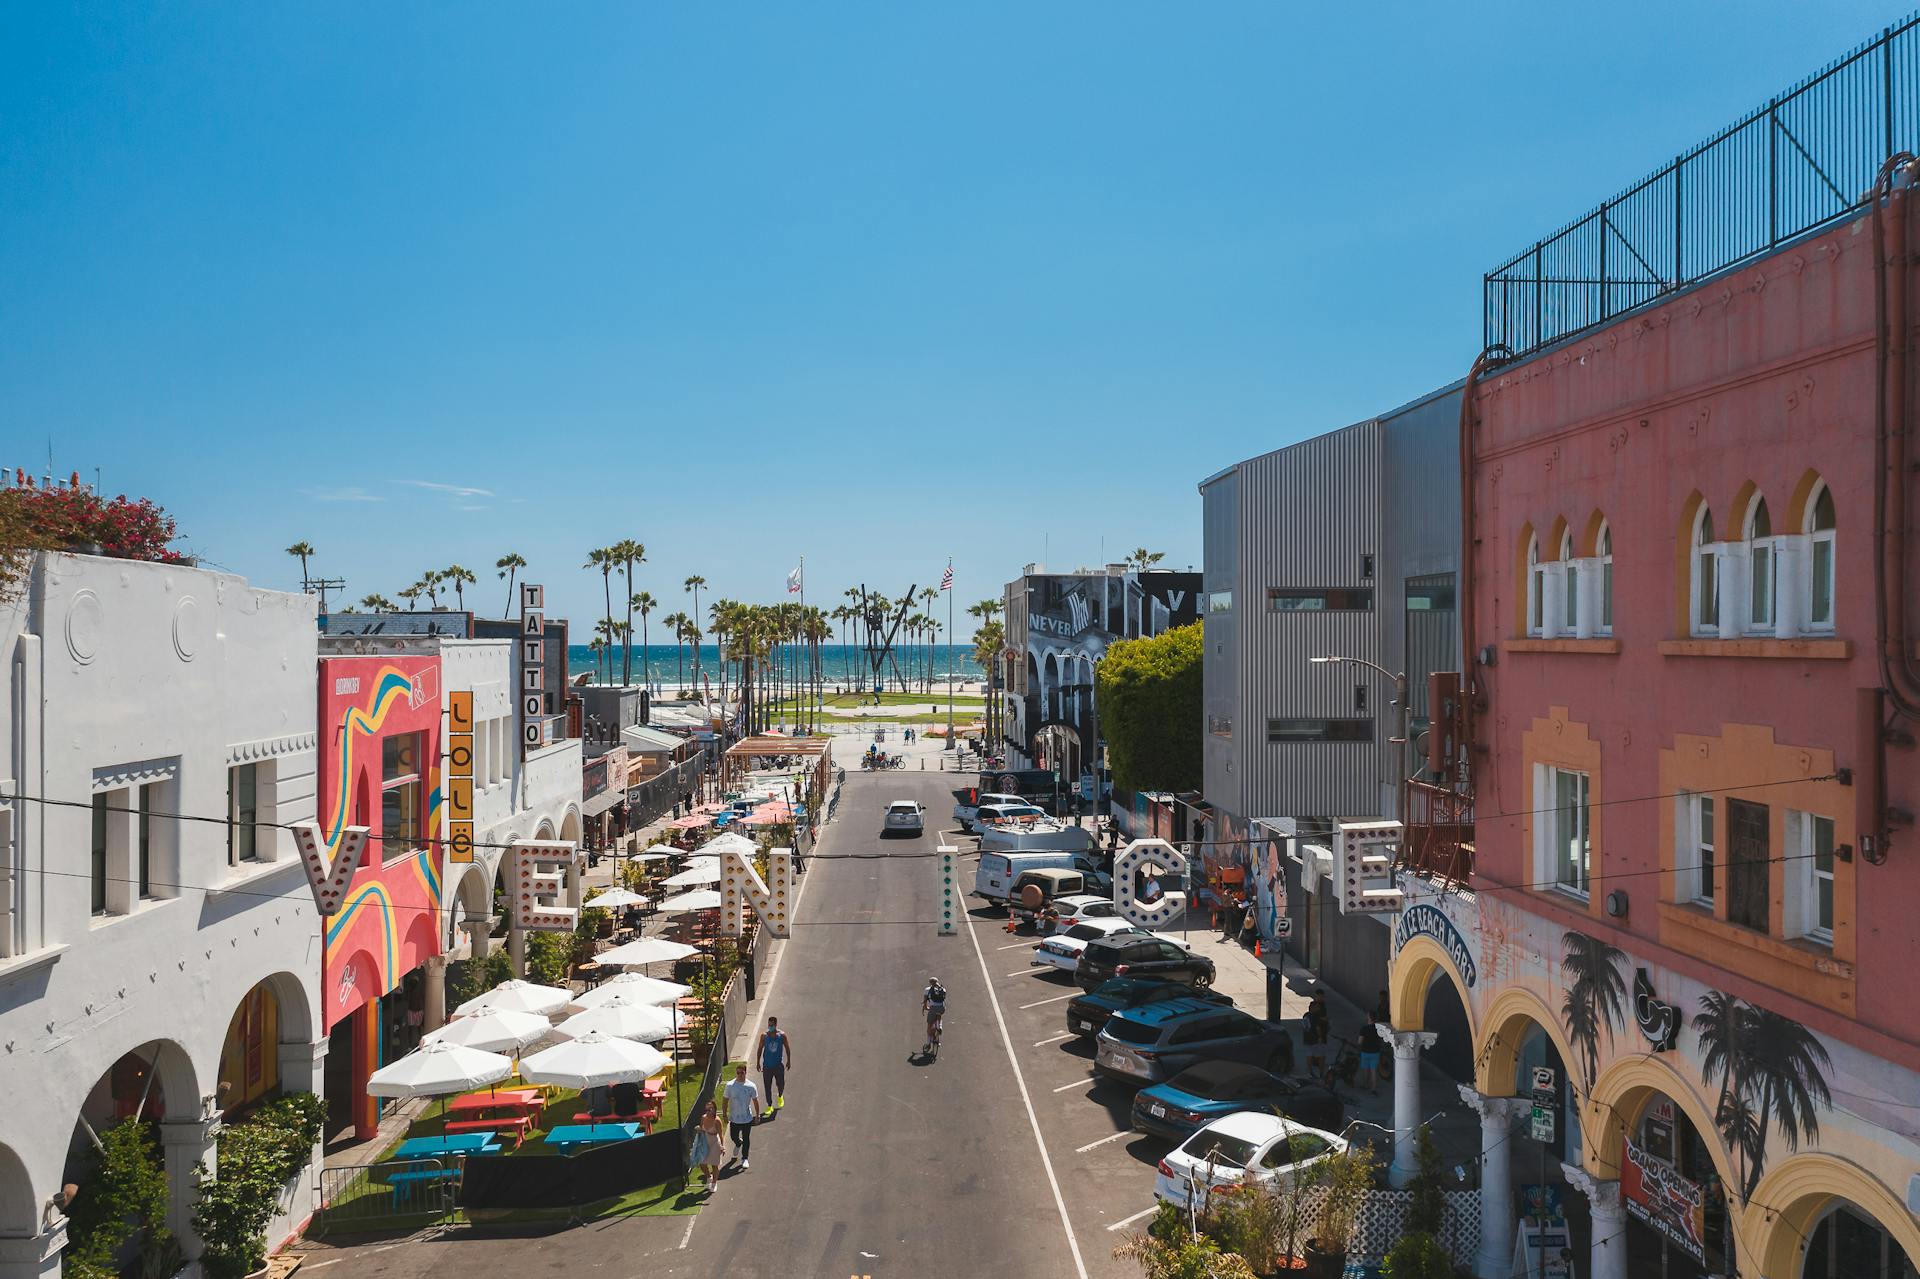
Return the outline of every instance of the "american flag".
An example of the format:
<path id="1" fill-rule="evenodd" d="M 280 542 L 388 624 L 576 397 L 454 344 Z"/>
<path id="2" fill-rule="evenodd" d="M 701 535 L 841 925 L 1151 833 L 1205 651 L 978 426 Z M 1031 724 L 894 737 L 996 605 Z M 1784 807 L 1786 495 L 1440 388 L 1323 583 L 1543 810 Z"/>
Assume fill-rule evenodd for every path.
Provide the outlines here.
<path id="1" fill-rule="evenodd" d="M 950 562 L 943 574 L 940 585 L 940 591 L 946 591 L 952 589 L 954 581 L 954 571 Z"/>

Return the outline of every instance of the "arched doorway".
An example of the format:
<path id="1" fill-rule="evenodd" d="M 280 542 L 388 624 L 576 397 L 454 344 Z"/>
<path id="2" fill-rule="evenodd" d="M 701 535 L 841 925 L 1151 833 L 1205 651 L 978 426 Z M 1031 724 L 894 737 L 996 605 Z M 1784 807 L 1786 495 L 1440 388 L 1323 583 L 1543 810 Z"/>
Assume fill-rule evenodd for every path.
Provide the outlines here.
<path id="1" fill-rule="evenodd" d="M 13 1150 L 4 1144 L 0 1144 L 0 1238 L 32 1239 L 39 1227 L 34 1190 L 24 1163 Z"/>
<path id="2" fill-rule="evenodd" d="M 1670 1279 L 1697 1279 L 1734 1273 L 1737 1253 L 1735 1222 L 1722 1172 L 1724 1156 L 1705 1109 L 1683 1102 L 1684 1088 L 1635 1087 L 1612 1098 L 1611 1078 L 1621 1072 L 1615 1070 L 1596 1087 L 1597 1121 L 1605 1130 L 1603 1161 L 1618 1168 L 1622 1202 L 1629 1215 L 1625 1237 L 1629 1274 L 1661 1274 Z"/>
<path id="3" fill-rule="evenodd" d="M 1914 1263 L 1887 1229 L 1862 1209 L 1846 1201 L 1835 1201 L 1819 1218 L 1808 1239 L 1799 1279 L 1917 1279 Z"/>
<path id="4" fill-rule="evenodd" d="M 102 1264 L 128 1264 L 151 1238 L 146 1227 L 163 1225 L 179 1234 L 191 1218 L 192 1194 L 185 1166 L 198 1162 L 211 1147 L 201 1122 L 201 1092 L 191 1057 L 181 1045 L 169 1040 L 156 1040 L 130 1049 L 114 1061 L 89 1090 L 77 1116 L 59 1182 L 78 1186 L 76 1205 L 70 1212 L 68 1256 L 80 1255 L 96 1247 Z M 89 1209 L 102 1203 L 99 1188 L 107 1176 L 122 1185 L 168 1173 L 166 1207 L 160 1220 L 149 1222 L 100 1216 Z M 179 1143 L 162 1135 L 186 1127 L 192 1140 Z"/>
<path id="5" fill-rule="evenodd" d="M 1477 1036 L 1467 1001 L 1469 987 L 1466 979 L 1444 948 L 1429 937 L 1415 935 L 1402 944 L 1395 955 L 1391 965 L 1389 999 L 1394 1027 L 1401 1030 L 1433 1031 L 1437 1038 L 1422 1056 L 1456 1083 L 1474 1083 Z"/>
<path id="6" fill-rule="evenodd" d="M 282 1036 L 280 1001 L 270 981 L 262 981 L 250 989 L 242 998 L 229 1023 L 220 1056 L 216 1089 L 219 1107 L 227 1117 L 237 1116 L 281 1090 L 279 1048 Z"/>

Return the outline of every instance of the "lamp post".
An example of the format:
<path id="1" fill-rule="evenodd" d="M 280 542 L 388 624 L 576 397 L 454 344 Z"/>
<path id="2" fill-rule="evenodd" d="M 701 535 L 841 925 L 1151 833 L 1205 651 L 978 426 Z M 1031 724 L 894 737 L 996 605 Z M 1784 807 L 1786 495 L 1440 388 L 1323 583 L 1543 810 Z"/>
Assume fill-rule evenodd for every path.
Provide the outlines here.
<path id="1" fill-rule="evenodd" d="M 1345 656 L 1313 656 L 1308 659 L 1313 664 L 1347 663 L 1364 667 L 1392 681 L 1396 711 L 1396 735 L 1392 740 L 1397 747 L 1396 818 L 1403 823 L 1407 821 L 1406 802 L 1406 785 L 1409 772 L 1407 754 L 1409 742 L 1408 713 L 1408 681 L 1405 673 L 1395 673 L 1369 660 Z"/>

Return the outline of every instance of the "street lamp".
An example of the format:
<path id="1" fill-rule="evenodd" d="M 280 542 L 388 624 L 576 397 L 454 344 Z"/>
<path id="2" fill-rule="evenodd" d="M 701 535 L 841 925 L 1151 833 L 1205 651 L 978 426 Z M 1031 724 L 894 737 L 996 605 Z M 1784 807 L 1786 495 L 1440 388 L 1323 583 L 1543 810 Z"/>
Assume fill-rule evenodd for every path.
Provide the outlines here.
<path id="1" fill-rule="evenodd" d="M 1308 657 L 1311 664 L 1329 664 L 1346 663 L 1364 667 L 1391 681 L 1393 685 L 1397 730 L 1392 742 L 1399 748 L 1396 799 L 1398 810 L 1396 817 L 1402 822 L 1406 822 L 1406 784 L 1409 773 L 1407 754 L 1409 742 L 1408 717 L 1408 681 L 1405 673 L 1395 673 L 1369 660 L 1346 656 L 1330 655 Z"/>

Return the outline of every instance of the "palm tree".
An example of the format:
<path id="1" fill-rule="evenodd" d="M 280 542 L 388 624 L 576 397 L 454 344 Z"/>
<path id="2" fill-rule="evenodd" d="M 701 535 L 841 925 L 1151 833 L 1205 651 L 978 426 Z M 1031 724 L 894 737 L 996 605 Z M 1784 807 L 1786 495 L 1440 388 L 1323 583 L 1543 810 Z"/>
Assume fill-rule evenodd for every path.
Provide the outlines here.
<path id="1" fill-rule="evenodd" d="M 1739 1152 L 1743 1166 L 1742 1197 L 1749 1200 L 1765 1172 L 1767 1121 L 1777 1123 L 1791 1150 L 1798 1150 L 1803 1137 L 1810 1142 L 1818 1137 L 1818 1110 L 1831 1107 L 1831 1093 L 1825 1077 L 1832 1064 L 1824 1045 L 1800 1023 L 1717 990 L 1709 990 L 1692 1022 L 1701 1042 L 1703 1079 L 1719 1084 L 1715 1123 L 1730 1148 Z"/>
<path id="2" fill-rule="evenodd" d="M 609 625 L 609 633 L 612 620 L 610 589 L 610 575 L 617 561 L 611 548 L 596 548 L 591 550 L 583 567 L 590 569 L 597 569 L 603 573 L 603 592 L 605 607 L 603 618 Z"/>
<path id="3" fill-rule="evenodd" d="M 405 600 L 410 608 L 416 605 L 419 597 L 425 590 L 424 583 L 416 582 L 408 587 L 401 589 L 396 592 L 400 599 Z"/>
<path id="4" fill-rule="evenodd" d="M 650 688 L 650 662 L 649 645 L 647 637 L 647 624 L 650 613 L 658 606 L 658 602 L 649 592 L 643 591 L 629 597 L 629 618 L 635 609 L 640 613 L 643 638 L 643 684 Z M 627 628 L 630 635 L 631 622 Z"/>
<path id="5" fill-rule="evenodd" d="M 463 588 L 465 584 L 473 584 L 477 579 L 471 571 L 456 563 L 441 572 L 441 579 L 452 584 L 456 592 L 456 607 L 464 612 L 464 597 Z"/>
<path id="6" fill-rule="evenodd" d="M 606 647 L 606 641 L 601 635 L 596 634 L 587 645 L 593 656 L 596 677 L 599 673 L 601 668 L 601 654 Z"/>
<path id="7" fill-rule="evenodd" d="M 359 607 L 371 611 L 397 611 L 397 606 L 384 596 L 376 593 L 365 596 L 359 603 Z"/>
<path id="8" fill-rule="evenodd" d="M 437 570 L 427 570 L 420 579 L 421 591 L 428 596 L 430 607 L 438 609 L 437 592 L 442 582 L 442 572 Z"/>
<path id="9" fill-rule="evenodd" d="M 626 632 L 629 636 L 632 630 L 633 568 L 636 562 L 645 562 L 645 547 L 633 539 L 622 539 L 609 548 L 609 553 L 624 567 L 626 588 L 629 600 L 626 622 Z M 630 684 L 630 650 L 623 650 L 622 685 Z"/>
<path id="10" fill-rule="evenodd" d="M 678 611 L 663 617 L 663 624 L 676 640 L 676 687 L 684 687 L 684 670 L 685 642 L 684 629 L 687 619 L 684 612 Z"/>
<path id="11" fill-rule="evenodd" d="M 515 581 L 518 570 L 526 567 L 527 561 L 517 553 L 509 552 L 495 562 L 499 577 L 506 580 L 508 585 L 508 593 L 506 611 L 502 616 L 510 616 L 513 612 Z"/>
<path id="12" fill-rule="evenodd" d="M 1610 1034 L 1624 1028 L 1626 985 L 1619 966 L 1627 960 L 1624 952 L 1600 940 L 1573 930 L 1563 933 L 1563 977 L 1567 985 L 1562 1007 L 1570 1043 L 1584 1060 L 1586 1088 L 1590 1091 L 1596 1077 L 1600 1032 L 1604 1026 Z"/>
<path id="13" fill-rule="evenodd" d="M 316 554 L 315 548 L 309 543 L 303 540 L 287 548 L 286 553 L 299 559 L 301 564 L 302 586 L 303 591 L 308 590 L 310 579 L 308 569 L 308 562 L 310 557 Z"/>
<path id="14" fill-rule="evenodd" d="M 707 585 L 706 578 L 694 573 L 683 580 L 683 590 L 692 594 L 693 598 L 692 614 L 688 620 L 696 627 L 700 616 L 699 590 Z M 701 655 L 696 644 L 693 654 L 694 680 L 698 684 L 701 668 Z"/>
<path id="15" fill-rule="evenodd" d="M 1140 571 L 1144 571 L 1165 558 L 1164 553 L 1148 551 L 1145 547 L 1134 549 L 1124 562 L 1130 567 Z"/>

